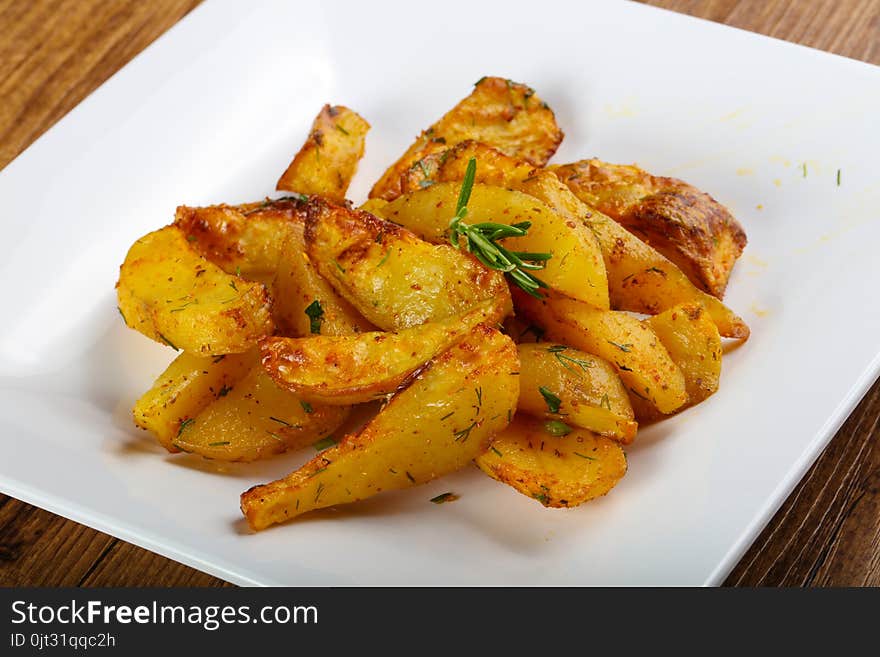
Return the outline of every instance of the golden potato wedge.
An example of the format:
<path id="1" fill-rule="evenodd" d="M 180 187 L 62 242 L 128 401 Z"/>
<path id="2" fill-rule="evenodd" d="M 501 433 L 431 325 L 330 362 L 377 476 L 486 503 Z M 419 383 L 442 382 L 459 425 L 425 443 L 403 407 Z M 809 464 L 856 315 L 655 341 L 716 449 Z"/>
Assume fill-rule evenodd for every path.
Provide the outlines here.
<path id="1" fill-rule="evenodd" d="M 397 333 L 371 332 L 353 336 L 324 337 L 318 336 L 297 339 L 277 337 L 263 340 L 260 346 L 263 367 L 280 387 L 287 389 L 306 401 L 338 405 L 362 403 L 395 392 L 426 363 L 469 333 L 478 323 L 497 324 L 499 308 L 493 300 L 488 300 L 462 315 L 405 329 Z"/>
<path id="2" fill-rule="evenodd" d="M 689 405 L 697 404 L 715 393 L 718 389 L 722 363 L 722 342 L 716 326 L 707 315 L 702 305 L 697 303 L 685 303 L 667 310 L 660 314 L 644 320 L 653 330 L 683 373 L 689 398 Z"/>
<path id="3" fill-rule="evenodd" d="M 369 322 L 347 301 L 337 294 L 331 285 L 317 272 L 305 252 L 304 222 L 297 221 L 290 226 L 272 285 L 273 315 L 281 335 L 300 337 L 312 335 L 341 336 L 375 330 L 374 326 Z"/>
<path id="4" fill-rule="evenodd" d="M 507 285 L 501 272 L 488 270 L 473 257 L 447 245 L 432 245 L 421 240 L 408 230 L 369 214 L 313 198 L 310 204 L 305 236 L 308 257 L 339 294 L 348 301 L 367 319 L 382 330 L 397 331 L 430 321 L 436 321 L 456 315 L 487 299 L 496 299 L 505 310 L 502 315 L 506 315 L 511 307 Z"/>
<path id="5" fill-rule="evenodd" d="M 559 297 L 538 300 L 518 290 L 514 290 L 516 309 L 531 321 L 543 327 L 550 339 L 600 357 L 613 364 L 629 393 L 652 404 L 662 413 L 670 413 L 683 406 L 688 400 L 684 376 L 650 326 L 625 312 L 597 310 L 581 302 Z"/>
<path id="6" fill-rule="evenodd" d="M 616 441 L 580 428 L 573 428 L 565 435 L 547 429 L 548 422 L 517 413 L 508 427 L 498 433 L 490 449 L 476 459 L 477 465 L 489 476 L 512 487 L 521 493 L 538 501 L 545 507 L 575 507 L 591 499 L 604 495 L 614 487 L 627 471 L 626 455 Z"/>
<path id="7" fill-rule="evenodd" d="M 251 280 L 271 281 L 277 269 L 287 237 L 294 225 L 303 226 L 307 196 L 297 196 L 235 206 L 221 205 L 202 207 L 178 206 L 175 217 L 175 225 L 183 232 L 193 249 L 229 274 L 235 274 Z"/>
<path id="8" fill-rule="evenodd" d="M 197 355 L 217 355 L 243 352 L 274 330 L 269 295 L 264 286 L 227 273 L 201 256 L 193 249 L 180 229 L 172 225 L 148 234 L 134 243 L 120 269 L 117 291 L 119 309 L 127 325 L 155 340 Z"/>
<path id="9" fill-rule="evenodd" d="M 635 166 L 615 165 L 594 158 L 565 165 L 549 167 L 581 200 L 608 216 L 673 262 L 696 286 L 720 299 L 723 295 L 733 266 L 745 247 L 747 240 L 745 232 L 729 210 L 709 195 L 679 179 L 654 176 Z"/>
<path id="10" fill-rule="evenodd" d="M 547 419 L 561 421 L 567 425 L 579 427 L 628 443 L 632 441 L 638 428 L 627 392 L 614 367 L 602 359 L 567 346 L 551 343 L 519 344 L 518 351 L 520 362 L 520 392 L 518 411 Z"/>
<path id="11" fill-rule="evenodd" d="M 473 156 L 477 161 L 476 181 L 515 189 L 537 198 L 566 219 L 566 226 L 577 232 L 591 231 L 596 238 L 604 260 L 609 287 L 611 308 L 655 315 L 680 303 L 697 301 L 703 304 L 723 337 L 747 339 L 750 331 L 746 323 L 716 298 L 695 287 L 683 272 L 660 253 L 640 240 L 614 221 L 583 202 L 551 171 L 530 169 L 521 162 L 484 145 L 472 143 L 463 143 L 440 156 L 438 165 L 432 174 L 437 182 L 461 180 L 468 160 Z"/>
<path id="12" fill-rule="evenodd" d="M 424 483 L 465 466 L 488 448 L 493 436 L 508 424 L 519 392 L 518 362 L 515 344 L 498 331 L 480 324 L 462 341 L 436 358 L 407 388 L 396 394 L 374 419 L 361 430 L 323 452 L 296 471 L 277 481 L 250 489 L 241 496 L 242 511 L 253 529 L 262 529 L 314 509 L 357 501 L 384 491 L 404 488 Z"/>
<path id="13" fill-rule="evenodd" d="M 543 166 L 555 152 L 563 138 L 552 111 L 529 87 L 498 77 L 484 77 L 476 83 L 474 91 L 423 133 L 398 161 L 386 171 L 370 192 L 370 196 L 392 200 L 401 194 L 401 179 L 411 167 L 418 166 L 418 161 L 427 155 L 466 140 L 475 140 L 489 145 L 508 155 L 524 160 L 534 166 Z"/>
<path id="14" fill-rule="evenodd" d="M 347 107 L 325 105 L 315 119 L 307 139 L 277 183 L 276 189 L 304 194 L 317 194 L 339 202 L 344 201 L 347 190 L 356 172 L 359 160 L 363 157 L 365 138 L 370 126 L 361 116 Z"/>
<path id="15" fill-rule="evenodd" d="M 222 461 L 253 461 L 291 450 L 299 449 L 326 437 L 338 428 L 347 417 L 350 409 L 346 407 L 311 404 L 278 387 L 258 363 L 226 394 L 209 405 L 196 416 L 181 423 L 172 445 L 179 450 Z"/>
<path id="16" fill-rule="evenodd" d="M 488 222 L 510 225 L 525 222 L 531 223 L 526 235 L 502 240 L 504 246 L 513 251 L 536 253 L 552 253 L 552 257 L 538 274 L 550 287 L 571 297 L 601 308 L 609 308 L 608 285 L 604 262 L 596 241 L 591 235 L 571 230 L 563 218 L 534 197 L 515 191 L 479 184 L 472 187 L 465 220 L 470 225 Z M 457 182 L 442 182 L 400 197 L 379 210 L 381 216 L 405 227 L 424 239 L 434 242 L 447 242 L 449 223 L 455 215 L 461 184 Z"/>
<path id="17" fill-rule="evenodd" d="M 208 358 L 181 352 L 156 380 L 152 387 L 138 399 L 132 410 L 135 424 L 153 433 L 164 447 L 171 452 L 180 451 L 172 444 L 180 431 L 181 424 L 196 416 L 216 399 L 225 396 L 240 379 L 259 362 L 256 349 L 242 354 L 233 354 Z"/>

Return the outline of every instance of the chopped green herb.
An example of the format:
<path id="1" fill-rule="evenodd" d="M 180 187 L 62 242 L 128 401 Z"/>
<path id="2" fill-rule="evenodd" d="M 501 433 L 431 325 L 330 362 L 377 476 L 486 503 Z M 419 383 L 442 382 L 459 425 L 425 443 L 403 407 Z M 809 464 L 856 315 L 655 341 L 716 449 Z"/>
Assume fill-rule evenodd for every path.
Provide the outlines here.
<path id="1" fill-rule="evenodd" d="M 180 349 L 173 344 L 170 340 L 161 333 L 158 333 L 158 334 L 162 341 L 163 341 L 169 346 L 176 351 L 180 351 Z"/>
<path id="2" fill-rule="evenodd" d="M 300 400 L 300 404 L 303 410 L 306 414 L 310 414 L 313 413 L 313 408 L 309 402 L 302 400 Z"/>
<path id="3" fill-rule="evenodd" d="M 573 372 L 578 373 L 572 364 L 578 367 L 584 372 L 593 366 L 593 361 L 571 357 L 564 352 L 569 348 L 563 345 L 555 345 L 548 348 L 548 351 L 553 354 L 559 363 L 565 368 Z"/>
<path id="4" fill-rule="evenodd" d="M 208 444 L 209 447 L 228 445 L 230 444 L 230 441 L 219 441 L 217 442 L 213 442 Z"/>
<path id="5" fill-rule="evenodd" d="M 418 182 L 418 184 L 421 189 L 425 189 L 435 184 L 435 181 L 428 179 L 423 179 Z"/>
<path id="6" fill-rule="evenodd" d="M 563 422 L 556 420 L 551 420 L 544 423 L 545 430 L 550 434 L 556 437 L 562 437 L 567 435 L 573 431 L 571 427 Z"/>
<path id="7" fill-rule="evenodd" d="M 443 503 L 457 500 L 459 497 L 451 492 L 447 492 L 436 496 L 430 499 L 431 502 L 435 504 L 441 504 Z"/>
<path id="8" fill-rule="evenodd" d="M 316 451 L 322 451 L 336 444 L 335 438 L 331 436 L 328 436 L 315 442 L 313 446 Z"/>
<path id="9" fill-rule="evenodd" d="M 191 234 L 187 236 L 187 241 L 191 243 L 197 240 L 197 239 L 196 235 Z"/>
<path id="10" fill-rule="evenodd" d="M 320 302 L 316 298 L 304 311 L 310 320 L 310 333 L 319 335 L 324 313 Z"/>
<path id="11" fill-rule="evenodd" d="M 837 169 L 836 178 L 836 182 L 837 186 L 841 186 L 841 169 Z"/>
<path id="12" fill-rule="evenodd" d="M 335 124 L 335 128 L 339 131 L 343 133 L 345 135 L 349 137 L 350 133 L 340 125 L 339 124 Z"/>
<path id="13" fill-rule="evenodd" d="M 440 421 L 446 420 L 447 419 L 456 413 L 453 411 L 449 413 L 440 418 Z"/>
<path id="14" fill-rule="evenodd" d="M 503 455 L 498 449 L 493 446 L 489 448 L 492 450 L 498 457 L 503 457 Z"/>
<path id="15" fill-rule="evenodd" d="M 232 387 L 224 385 L 220 390 L 218 393 L 218 397 L 225 397 L 232 389 Z"/>
<path id="16" fill-rule="evenodd" d="M 195 423 L 195 418 L 188 418 L 180 422 L 177 437 L 180 437 L 184 430 L 189 427 Z"/>
<path id="17" fill-rule="evenodd" d="M 405 473 L 407 477 L 411 482 L 415 484 L 416 482 L 415 478 L 407 471 Z"/>
<path id="18" fill-rule="evenodd" d="M 385 264 L 391 254 L 391 249 L 389 248 L 379 263 L 377 264 L 376 269 L 380 267 Z"/>
<path id="19" fill-rule="evenodd" d="M 118 306 L 117 305 L 117 309 L 125 324 L 128 325 L 128 323 L 120 307 Z"/>
<path id="20" fill-rule="evenodd" d="M 316 492 L 314 502 L 317 503 L 324 489 L 324 485 L 323 482 L 319 482 Z"/>
<path id="21" fill-rule="evenodd" d="M 560 398 L 547 388 L 543 386 L 539 386 L 539 391 L 544 399 L 551 413 L 558 413 L 562 402 Z"/>
<path id="22" fill-rule="evenodd" d="M 266 433 L 276 440 L 280 442 L 284 442 L 283 438 L 277 434 L 271 431 L 266 430 Z"/>
<path id="23" fill-rule="evenodd" d="M 216 364 L 223 360 L 226 356 L 227 355 L 218 355 L 220 356 L 216 356 L 212 359 L 212 363 Z"/>
<path id="24" fill-rule="evenodd" d="M 461 430 L 453 433 L 456 442 L 460 441 L 464 442 L 468 439 L 469 435 L 472 430 L 476 425 L 476 422 L 472 422 L 469 426 Z"/>
<path id="25" fill-rule="evenodd" d="M 235 281 L 231 281 L 230 280 L 229 285 L 234 291 L 238 292 L 237 287 Z"/>
<path id="26" fill-rule="evenodd" d="M 295 201 L 301 203 L 308 201 L 309 197 L 307 194 L 292 193 L 286 196 L 281 197 L 276 201 Z"/>
<path id="27" fill-rule="evenodd" d="M 631 351 L 632 343 L 621 344 L 614 342 L 610 340 L 607 340 L 608 343 L 616 347 L 622 351 L 628 353 Z"/>
<path id="28" fill-rule="evenodd" d="M 542 493 L 537 494 L 533 495 L 533 497 L 544 505 L 546 506 L 549 503 L 550 499 L 547 494 L 542 492 Z"/>
<path id="29" fill-rule="evenodd" d="M 610 411 L 611 410 L 610 401 L 607 393 L 605 393 L 602 397 L 600 402 L 600 406 L 605 408 Z"/>
<path id="30" fill-rule="evenodd" d="M 802 165 L 803 176 L 804 178 L 807 177 L 807 164 L 805 161 Z"/>
<path id="31" fill-rule="evenodd" d="M 573 452 L 575 455 L 580 457 L 591 461 L 595 461 L 598 460 L 594 457 L 591 457 L 580 453 L 575 451 L 576 452 Z"/>
<path id="32" fill-rule="evenodd" d="M 272 416 L 271 415 L 268 419 L 288 427 L 295 428 L 297 428 L 297 426 L 290 423 L 282 419 L 277 418 Z"/>
<path id="33" fill-rule="evenodd" d="M 344 269 L 334 258 L 333 262 L 334 264 L 342 274 L 346 273 L 345 267 Z"/>

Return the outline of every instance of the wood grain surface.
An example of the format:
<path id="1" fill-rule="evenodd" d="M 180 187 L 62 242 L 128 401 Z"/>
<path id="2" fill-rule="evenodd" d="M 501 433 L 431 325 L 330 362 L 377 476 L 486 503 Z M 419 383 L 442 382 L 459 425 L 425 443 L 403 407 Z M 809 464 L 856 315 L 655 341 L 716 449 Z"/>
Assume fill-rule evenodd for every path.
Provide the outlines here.
<path id="1" fill-rule="evenodd" d="M 198 0 L 0 0 L 0 165 L 1 169 L 105 80 L 198 4 Z M 880 585 L 880 445 L 877 440 L 880 415 L 880 383 L 876 383 L 726 581 L 728 585 Z M 60 586 L 229 586 L 225 582 L 9 497 L 0 495 L 0 586 Z M 874 63 L 880 65 L 880 0 L 651 0 L 647 3 Z"/>

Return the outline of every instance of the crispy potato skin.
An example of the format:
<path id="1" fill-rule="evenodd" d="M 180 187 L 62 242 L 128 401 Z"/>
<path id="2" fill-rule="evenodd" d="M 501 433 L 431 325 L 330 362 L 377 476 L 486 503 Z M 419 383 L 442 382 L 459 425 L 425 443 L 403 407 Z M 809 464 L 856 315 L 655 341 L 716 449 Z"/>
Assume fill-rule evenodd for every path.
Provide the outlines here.
<path id="1" fill-rule="evenodd" d="M 604 261 L 608 282 L 611 308 L 654 315 L 683 302 L 701 302 L 724 337 L 747 339 L 750 331 L 745 322 L 716 298 L 695 287 L 683 272 L 659 252 L 633 235 L 616 222 L 583 202 L 551 171 L 530 169 L 521 162 L 483 144 L 463 143 L 438 158 L 438 163 L 432 174 L 437 181 L 461 180 L 468 160 L 473 156 L 477 161 L 476 182 L 509 187 L 533 196 L 564 217 L 569 228 L 580 233 L 591 232 L 597 241 Z"/>
<path id="2" fill-rule="evenodd" d="M 662 413 L 670 413 L 682 407 L 688 400 L 684 376 L 650 326 L 625 312 L 597 310 L 581 302 L 560 297 L 552 297 L 538 300 L 514 289 L 515 308 L 532 322 L 542 327 L 549 338 L 602 358 L 613 365 L 630 394 L 649 402 Z"/>
<path id="3" fill-rule="evenodd" d="M 183 233 L 194 250 L 229 274 L 239 273 L 242 277 L 264 281 L 273 277 L 282 254 L 284 243 L 292 227 L 304 223 L 306 202 L 305 198 L 290 198 L 246 204 L 237 206 L 219 205 L 200 207 L 179 206 L 176 211 L 175 224 Z"/>
<path id="4" fill-rule="evenodd" d="M 556 508 L 575 507 L 591 499 L 604 495 L 614 487 L 626 473 L 627 465 L 625 454 L 617 442 L 583 429 L 574 428 L 568 435 L 558 437 L 550 434 L 544 427 L 544 421 L 517 413 L 511 424 L 497 435 L 491 449 L 478 457 L 475 462 L 489 476 L 512 487 L 524 495 L 540 502 L 543 506 Z"/>
<path id="5" fill-rule="evenodd" d="M 408 230 L 369 214 L 313 198 L 310 204 L 305 236 L 308 257 L 339 294 L 348 301 L 373 324 L 383 330 L 397 331 L 430 321 L 436 321 L 456 315 L 487 299 L 495 299 L 507 315 L 511 307 L 507 284 L 500 272 L 488 270 L 471 256 L 446 245 L 432 245 L 421 240 Z"/>
<path id="6" fill-rule="evenodd" d="M 473 140 L 485 143 L 508 155 L 519 158 L 534 166 L 544 166 L 562 141 L 563 134 L 556 122 L 553 112 L 529 87 L 498 77 L 485 77 L 475 84 L 474 91 L 422 134 L 397 162 L 386 171 L 370 192 L 370 196 L 392 200 L 401 194 L 401 177 L 422 158 L 466 140 Z"/>
<path id="7" fill-rule="evenodd" d="M 134 243 L 121 267 L 117 290 L 119 308 L 127 325 L 155 340 L 197 355 L 218 355 L 245 352 L 260 339 L 272 333 L 271 302 L 265 286 L 227 273 L 201 256 L 192 248 L 181 230 L 172 225 L 146 235 Z"/>
<path id="8" fill-rule="evenodd" d="M 475 184 L 472 189 L 468 204 L 467 223 L 472 225 L 487 222 L 509 225 L 528 221 L 531 225 L 526 236 L 504 239 L 503 244 L 512 251 L 553 254 L 539 274 L 541 279 L 551 287 L 567 295 L 600 308 L 609 308 L 608 285 L 604 262 L 596 240 L 589 232 L 571 231 L 563 217 L 532 196 L 519 192 L 483 184 Z M 437 243 L 448 243 L 448 230 L 450 219 L 454 215 L 461 184 L 457 182 L 441 182 L 424 189 L 406 194 L 378 210 L 381 216 L 405 227 L 424 239 Z"/>
<path id="9" fill-rule="evenodd" d="M 480 324 L 461 342 L 439 356 L 403 390 L 395 395 L 373 420 L 357 433 L 348 436 L 284 478 L 249 490 L 241 496 L 241 508 L 250 526 L 258 530 L 290 519 L 311 510 L 360 500 L 384 491 L 405 488 L 424 483 L 465 466 L 488 448 L 494 435 L 507 425 L 519 392 L 518 362 L 515 344 L 496 330 Z"/>
<path id="10" fill-rule="evenodd" d="M 565 165 L 549 167 L 582 201 L 613 219 L 665 256 L 682 270 L 696 286 L 720 299 L 723 295 L 732 269 L 747 243 L 745 231 L 728 210 L 709 195 L 679 179 L 654 176 L 635 166 L 609 164 L 597 159 L 589 159 Z"/>
<path id="11" fill-rule="evenodd" d="M 275 384 L 258 362 L 229 392 L 210 404 L 195 417 L 181 426 L 172 443 L 179 450 L 222 461 L 240 461 L 247 462 L 265 458 L 290 450 L 303 448 L 334 432 L 349 414 L 349 407 L 313 404 L 304 406 L 299 398 Z"/>
<path id="12" fill-rule="evenodd" d="M 369 123 L 359 115 L 347 107 L 325 105 L 315 119 L 307 139 L 276 184 L 277 190 L 320 195 L 338 202 L 343 201 L 351 181 L 357 170 L 358 164 L 364 153 L 365 139 L 370 127 Z"/>
<path id="13" fill-rule="evenodd" d="M 627 392 L 614 367 L 604 360 L 573 348 L 552 343 L 519 344 L 518 349 L 520 364 L 521 389 L 517 411 L 552 420 L 561 420 L 571 426 L 581 427 L 626 443 L 631 443 L 636 434 L 637 425 Z M 552 411 L 542 393 L 542 389 L 556 395 L 561 402 L 557 411 Z"/>
<path id="14" fill-rule="evenodd" d="M 480 323 L 492 324 L 498 321 L 499 307 L 492 301 L 486 301 L 462 315 L 405 329 L 398 333 L 371 332 L 353 336 L 324 337 L 320 336 L 296 339 L 279 337 L 267 338 L 260 343 L 263 367 L 278 385 L 291 391 L 306 401 L 336 405 L 363 403 L 394 392 L 426 363 L 461 339 Z"/>
<path id="15" fill-rule="evenodd" d="M 216 399 L 227 394 L 232 388 L 258 361 L 256 349 L 242 354 L 233 354 L 213 358 L 181 353 L 156 380 L 152 387 L 138 399 L 132 410 L 135 424 L 155 435 L 162 446 L 172 453 L 180 451 L 172 444 L 180 431 L 181 424 L 196 416 Z"/>

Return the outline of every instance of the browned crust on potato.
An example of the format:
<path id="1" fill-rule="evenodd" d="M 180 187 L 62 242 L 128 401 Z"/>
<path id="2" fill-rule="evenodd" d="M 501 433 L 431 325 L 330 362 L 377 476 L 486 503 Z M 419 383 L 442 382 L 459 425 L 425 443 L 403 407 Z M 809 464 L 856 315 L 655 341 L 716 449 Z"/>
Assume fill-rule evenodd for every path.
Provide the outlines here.
<path id="1" fill-rule="evenodd" d="M 729 210 L 708 194 L 679 179 L 652 175 L 636 166 L 610 164 L 594 158 L 551 168 L 563 182 L 585 202 L 613 219 L 668 258 L 681 269 L 696 286 L 720 299 L 723 295 L 732 269 L 747 243 L 745 231 Z"/>
<path id="2" fill-rule="evenodd" d="M 564 136 L 556 121 L 553 111 L 526 85 L 498 77 L 485 77 L 477 82 L 472 93 L 461 101 L 438 121 L 422 133 L 398 161 L 389 168 L 371 190 L 370 197 L 392 200 L 402 194 L 401 177 L 426 156 L 437 153 L 466 140 L 483 142 L 505 154 L 525 161 L 534 166 L 544 166 L 557 149 Z"/>

